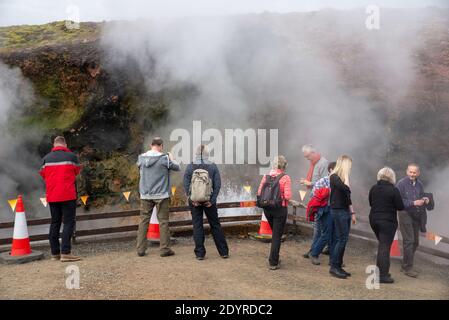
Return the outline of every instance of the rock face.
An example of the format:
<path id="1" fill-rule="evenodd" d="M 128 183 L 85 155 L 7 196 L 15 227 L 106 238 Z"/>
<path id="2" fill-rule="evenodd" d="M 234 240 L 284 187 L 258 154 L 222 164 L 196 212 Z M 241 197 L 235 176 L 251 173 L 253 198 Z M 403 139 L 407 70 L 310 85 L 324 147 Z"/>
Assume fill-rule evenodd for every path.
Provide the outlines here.
<path id="1" fill-rule="evenodd" d="M 120 191 L 137 189 L 138 172 L 134 164 L 138 154 L 142 149 L 145 135 L 162 126 L 168 120 L 168 107 L 172 99 L 187 98 L 195 96 L 195 90 L 187 86 L 176 89 L 148 92 L 139 73 L 132 71 L 138 66 L 130 64 L 126 70 L 115 68 L 100 44 L 100 34 L 104 24 L 82 24 L 80 31 L 67 31 L 61 21 L 47 25 L 0 28 L 0 60 L 7 65 L 21 68 L 24 76 L 32 82 L 38 98 L 32 108 L 23 111 L 22 122 L 28 126 L 37 127 L 45 133 L 40 144 L 32 146 L 42 157 L 50 148 L 50 138 L 58 134 L 65 134 L 71 148 L 80 155 L 84 169 L 79 181 L 79 193 L 92 195 L 93 205 L 114 204 L 120 202 Z M 447 18 L 424 26 L 416 36 L 426 45 L 416 51 L 415 60 L 419 69 L 412 84 L 413 90 L 392 109 L 381 107 L 393 102 L 387 98 L 389 88 L 371 86 L 369 65 L 358 63 L 357 41 L 350 43 L 332 40 L 328 53 L 338 66 L 344 86 L 368 96 L 380 106 L 378 111 L 388 124 L 389 130 L 390 146 L 384 157 L 397 169 L 402 168 L 404 161 L 417 161 L 425 164 L 424 168 L 431 169 L 445 166 L 449 157 L 449 38 Z M 306 32 L 316 33 L 317 42 L 321 39 L 321 30 L 310 28 Z M 181 202 L 182 189 L 178 188 L 176 201 Z M 412 106 L 415 112 L 402 112 Z M 287 15 L 284 19 L 297 19 Z"/>

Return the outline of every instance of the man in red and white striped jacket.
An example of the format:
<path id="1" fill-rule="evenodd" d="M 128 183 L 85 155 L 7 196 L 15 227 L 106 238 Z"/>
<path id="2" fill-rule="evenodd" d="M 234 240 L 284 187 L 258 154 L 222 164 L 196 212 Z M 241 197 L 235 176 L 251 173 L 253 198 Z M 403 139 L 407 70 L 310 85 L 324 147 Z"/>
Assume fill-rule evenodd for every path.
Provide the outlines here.
<path id="1" fill-rule="evenodd" d="M 80 172 L 80 167 L 78 157 L 67 148 L 65 137 L 59 136 L 55 138 L 52 150 L 43 158 L 43 162 L 40 174 L 44 180 L 46 185 L 46 199 L 49 204 L 51 216 L 51 221 L 49 233 L 49 238 L 52 256 L 52 260 L 59 260 L 62 262 L 77 261 L 81 258 L 71 254 L 71 240 L 75 226 L 76 206 L 77 193 L 76 188 L 76 177 Z M 64 221 L 62 236 L 62 244 L 59 243 L 59 234 L 62 222 Z"/>

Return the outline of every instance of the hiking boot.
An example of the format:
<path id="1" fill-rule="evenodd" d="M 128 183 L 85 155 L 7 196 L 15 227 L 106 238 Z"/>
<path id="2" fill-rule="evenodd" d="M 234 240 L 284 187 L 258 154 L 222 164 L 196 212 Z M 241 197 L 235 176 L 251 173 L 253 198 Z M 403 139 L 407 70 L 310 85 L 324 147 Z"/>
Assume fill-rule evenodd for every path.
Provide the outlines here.
<path id="1" fill-rule="evenodd" d="M 401 272 L 402 272 L 406 275 L 413 278 L 417 278 L 419 274 L 416 270 L 411 269 L 409 270 L 405 270 L 401 268 Z"/>
<path id="2" fill-rule="evenodd" d="M 330 268 L 329 273 L 334 277 L 341 279 L 346 279 L 347 277 L 348 276 L 344 273 L 343 273 L 339 270 L 335 268 Z"/>
<path id="3" fill-rule="evenodd" d="M 313 265 L 320 265 L 319 257 L 315 257 L 310 254 L 309 257 L 310 258 Z"/>
<path id="4" fill-rule="evenodd" d="M 328 247 L 325 247 L 322 252 L 322 254 L 326 255 L 330 255 L 330 252 Z"/>
<path id="5" fill-rule="evenodd" d="M 310 251 L 306 252 L 308 253 L 303 254 L 303 257 L 308 259 L 309 257 Z"/>
<path id="6" fill-rule="evenodd" d="M 161 252 L 160 256 L 162 257 L 166 257 L 174 255 L 176 253 L 173 250 L 169 249 L 169 250 L 162 252 Z"/>
<path id="7" fill-rule="evenodd" d="M 60 261 L 61 259 L 61 255 L 59 254 L 57 255 L 51 255 L 51 260 L 54 261 Z"/>
<path id="8" fill-rule="evenodd" d="M 199 260 L 203 260 L 206 258 L 203 256 L 196 256 L 196 259 Z"/>
<path id="9" fill-rule="evenodd" d="M 279 260 L 277 265 L 270 265 L 269 268 L 271 270 L 275 270 L 279 269 L 281 264 L 281 260 Z"/>
<path id="10" fill-rule="evenodd" d="M 385 277 L 380 277 L 379 282 L 380 283 L 390 284 L 394 283 L 394 279 L 389 276 Z"/>
<path id="11" fill-rule="evenodd" d="M 145 256 L 146 253 L 144 252 L 137 252 L 137 254 L 140 258 L 141 257 Z"/>
<path id="12" fill-rule="evenodd" d="M 60 261 L 63 262 L 72 262 L 81 260 L 81 257 L 70 254 L 61 254 L 61 258 Z"/>
<path id="13" fill-rule="evenodd" d="M 225 255 L 221 255 L 221 258 L 225 259 L 229 258 L 229 255 L 227 254 Z"/>

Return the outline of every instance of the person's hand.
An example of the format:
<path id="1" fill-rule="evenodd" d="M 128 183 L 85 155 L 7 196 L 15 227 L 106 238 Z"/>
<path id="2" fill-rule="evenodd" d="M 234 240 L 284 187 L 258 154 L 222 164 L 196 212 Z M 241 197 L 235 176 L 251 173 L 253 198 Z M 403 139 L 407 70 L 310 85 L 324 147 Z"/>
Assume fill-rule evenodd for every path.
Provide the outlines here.
<path id="1" fill-rule="evenodd" d="M 425 201 L 421 199 L 420 200 L 416 200 L 412 203 L 416 206 L 423 206 L 425 202 Z"/>
<path id="2" fill-rule="evenodd" d="M 356 225 L 357 221 L 355 212 L 354 214 L 353 212 L 351 215 L 352 224 Z"/>
<path id="3" fill-rule="evenodd" d="M 300 183 L 303 185 L 307 186 L 311 186 L 311 182 L 303 178 L 301 180 L 300 178 Z"/>
<path id="4" fill-rule="evenodd" d="M 424 204 L 429 204 L 430 200 L 428 197 L 423 197 L 422 200 L 426 203 Z"/>
<path id="5" fill-rule="evenodd" d="M 206 208 L 207 207 L 211 207 L 212 205 L 212 203 L 208 201 L 208 202 L 205 203 Z"/>
<path id="6" fill-rule="evenodd" d="M 192 204 L 195 208 L 196 207 L 200 206 L 200 203 L 195 201 L 193 201 Z"/>

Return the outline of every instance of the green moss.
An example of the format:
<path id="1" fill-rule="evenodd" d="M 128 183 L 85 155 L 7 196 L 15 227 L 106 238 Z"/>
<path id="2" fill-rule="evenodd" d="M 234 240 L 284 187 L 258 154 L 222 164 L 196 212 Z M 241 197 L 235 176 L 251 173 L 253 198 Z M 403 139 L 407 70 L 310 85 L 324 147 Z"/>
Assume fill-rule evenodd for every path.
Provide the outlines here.
<path id="1" fill-rule="evenodd" d="M 5 49 L 25 48 L 23 47 L 30 48 L 52 44 L 62 44 L 73 41 L 79 41 L 99 38 L 98 37 L 101 27 L 101 23 L 89 23 L 91 22 L 80 23 L 79 29 L 67 29 L 65 21 L 59 21 L 41 25 L 26 25 L 6 27 L 0 27 L 0 49 L 7 50 Z"/>

